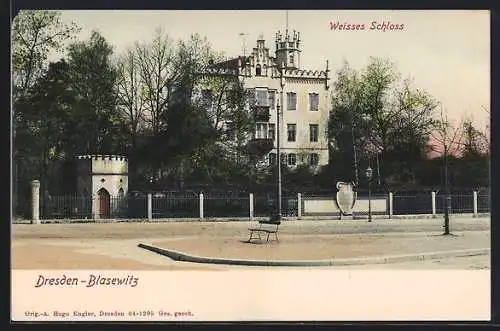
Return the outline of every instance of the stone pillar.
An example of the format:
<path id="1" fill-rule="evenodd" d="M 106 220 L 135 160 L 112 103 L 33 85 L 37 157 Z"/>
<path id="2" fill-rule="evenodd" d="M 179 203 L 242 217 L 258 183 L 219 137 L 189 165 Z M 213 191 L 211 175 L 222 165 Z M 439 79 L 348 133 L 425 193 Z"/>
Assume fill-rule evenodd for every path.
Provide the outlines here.
<path id="1" fill-rule="evenodd" d="M 202 192 L 199 195 L 199 218 L 202 219 L 204 218 L 204 196 Z"/>
<path id="2" fill-rule="evenodd" d="M 389 192 L 389 218 L 392 218 L 393 214 L 393 193 L 391 192 Z"/>
<path id="3" fill-rule="evenodd" d="M 148 193 L 147 198 L 147 217 L 150 222 L 152 219 L 152 194 L 150 193 Z"/>
<path id="4" fill-rule="evenodd" d="M 40 181 L 36 180 L 31 181 L 32 195 L 32 200 L 31 207 L 32 205 L 31 222 L 33 224 L 40 224 Z"/>
<path id="5" fill-rule="evenodd" d="M 252 222 L 254 218 L 254 197 L 253 193 L 249 193 L 249 217 Z"/>
<path id="6" fill-rule="evenodd" d="M 302 218 L 302 202 L 301 193 L 297 193 L 297 218 L 300 219 Z"/>
<path id="7" fill-rule="evenodd" d="M 436 217 L 436 192 L 433 191 L 432 194 L 432 217 Z"/>
<path id="8" fill-rule="evenodd" d="M 473 194 L 473 212 L 474 216 L 477 216 L 478 212 L 478 195 L 477 191 L 474 191 Z"/>

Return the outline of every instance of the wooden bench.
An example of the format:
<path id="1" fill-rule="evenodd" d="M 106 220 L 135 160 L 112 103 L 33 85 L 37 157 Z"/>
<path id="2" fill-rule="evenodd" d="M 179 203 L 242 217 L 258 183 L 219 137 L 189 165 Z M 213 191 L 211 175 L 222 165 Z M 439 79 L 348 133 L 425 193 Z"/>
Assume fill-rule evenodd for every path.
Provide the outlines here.
<path id="1" fill-rule="evenodd" d="M 248 241 L 249 242 L 250 242 L 254 239 L 262 240 L 261 235 L 261 233 L 267 233 L 266 243 L 270 241 L 269 240 L 270 234 L 274 234 L 275 237 L 277 242 L 279 242 L 278 235 L 279 226 L 282 222 L 272 219 L 270 220 L 263 220 L 258 222 L 260 226 L 256 227 L 253 227 L 249 228 L 250 233 L 250 237 Z M 254 238 L 252 234 L 256 233 L 257 237 Z"/>

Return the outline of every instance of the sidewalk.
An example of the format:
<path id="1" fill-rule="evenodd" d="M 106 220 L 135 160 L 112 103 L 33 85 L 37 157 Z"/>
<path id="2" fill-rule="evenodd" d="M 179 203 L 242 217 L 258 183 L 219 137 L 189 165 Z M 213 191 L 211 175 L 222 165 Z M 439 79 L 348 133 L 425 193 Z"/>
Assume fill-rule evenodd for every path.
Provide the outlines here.
<path id="1" fill-rule="evenodd" d="M 365 235 L 281 235 L 280 243 L 256 244 L 245 243 L 232 238 L 210 238 L 206 237 L 188 238 L 181 240 L 167 240 L 160 242 L 142 243 L 138 246 L 166 256 L 174 260 L 202 263 L 248 265 L 280 265 L 284 266 L 343 265 L 382 263 L 392 263 L 419 260 L 483 254 L 488 254 L 490 250 L 490 231 L 475 231 L 471 232 L 458 233 L 452 236 L 432 235 L 426 234 L 397 236 L 392 234 L 388 236 L 380 235 L 375 236 Z"/>

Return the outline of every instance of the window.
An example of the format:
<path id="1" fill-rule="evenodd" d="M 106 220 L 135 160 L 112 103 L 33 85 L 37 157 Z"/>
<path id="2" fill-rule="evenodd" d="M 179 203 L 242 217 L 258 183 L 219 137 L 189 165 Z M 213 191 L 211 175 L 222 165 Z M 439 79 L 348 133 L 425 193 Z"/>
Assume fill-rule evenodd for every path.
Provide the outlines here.
<path id="1" fill-rule="evenodd" d="M 261 76 L 261 67 L 262 66 L 258 65 L 256 67 L 256 76 Z"/>
<path id="2" fill-rule="evenodd" d="M 319 94 L 315 93 L 309 93 L 309 107 L 310 111 L 318 111 L 319 101 Z"/>
<path id="3" fill-rule="evenodd" d="M 289 124 L 287 125 L 288 141 L 291 142 L 295 142 L 296 140 L 296 124 Z"/>
<path id="4" fill-rule="evenodd" d="M 317 166 L 319 162 L 319 155 L 316 153 L 312 153 L 308 155 L 308 164 L 313 167 Z"/>
<path id="5" fill-rule="evenodd" d="M 258 139 L 266 139 L 268 134 L 268 127 L 267 123 L 256 123 L 255 138 Z"/>
<path id="6" fill-rule="evenodd" d="M 297 98 L 296 93 L 292 92 L 288 92 L 287 95 L 287 109 L 290 110 L 296 110 L 296 108 Z"/>
<path id="7" fill-rule="evenodd" d="M 318 140 L 318 133 L 319 129 L 318 128 L 318 124 L 311 124 L 309 125 L 310 131 L 310 142 L 317 142 Z"/>
<path id="8" fill-rule="evenodd" d="M 276 165 L 277 159 L 277 154 L 275 153 L 270 153 L 269 156 L 269 165 Z"/>
<path id="9" fill-rule="evenodd" d="M 259 106 L 268 106 L 268 94 L 267 90 L 257 90 L 256 93 L 256 105 Z"/>
<path id="10" fill-rule="evenodd" d="M 273 123 L 269 123 L 268 126 L 268 138 L 271 139 L 275 140 L 275 124 Z"/>
<path id="11" fill-rule="evenodd" d="M 254 138 L 257 139 L 275 139 L 275 123 L 259 122 L 255 124 L 255 131 Z"/>
<path id="12" fill-rule="evenodd" d="M 294 55 L 292 54 L 291 53 L 289 58 L 290 60 L 290 64 L 293 65 L 294 63 Z"/>
<path id="13" fill-rule="evenodd" d="M 276 92 L 274 91 L 269 91 L 268 94 L 268 98 L 269 100 L 268 104 L 270 107 L 270 109 L 275 109 L 276 97 Z"/>
<path id="14" fill-rule="evenodd" d="M 287 162 L 288 166 L 295 166 L 296 164 L 296 154 L 291 153 L 287 155 Z"/>

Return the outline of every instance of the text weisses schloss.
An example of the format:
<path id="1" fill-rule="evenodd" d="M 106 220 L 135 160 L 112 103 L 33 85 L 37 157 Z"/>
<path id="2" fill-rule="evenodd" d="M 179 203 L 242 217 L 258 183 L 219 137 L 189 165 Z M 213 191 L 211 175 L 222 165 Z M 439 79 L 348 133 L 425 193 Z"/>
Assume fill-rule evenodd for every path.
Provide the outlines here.
<path id="1" fill-rule="evenodd" d="M 112 277 L 107 275 L 95 274 L 89 274 L 88 278 L 83 279 L 79 277 L 72 277 L 64 274 L 56 277 L 52 276 L 42 275 L 40 273 L 33 287 L 38 288 L 46 286 L 65 287 L 77 286 L 94 287 L 116 287 L 120 286 L 136 287 L 138 284 L 139 278 L 133 275 L 129 275 L 118 277 Z"/>
<path id="2" fill-rule="evenodd" d="M 336 21 L 336 22 L 330 21 L 330 30 L 341 31 L 359 31 L 368 30 L 385 32 L 388 31 L 401 31 L 405 29 L 405 24 L 398 24 L 388 21 L 379 22 L 377 21 L 373 21 L 367 24 L 363 23 L 353 23 Z"/>

